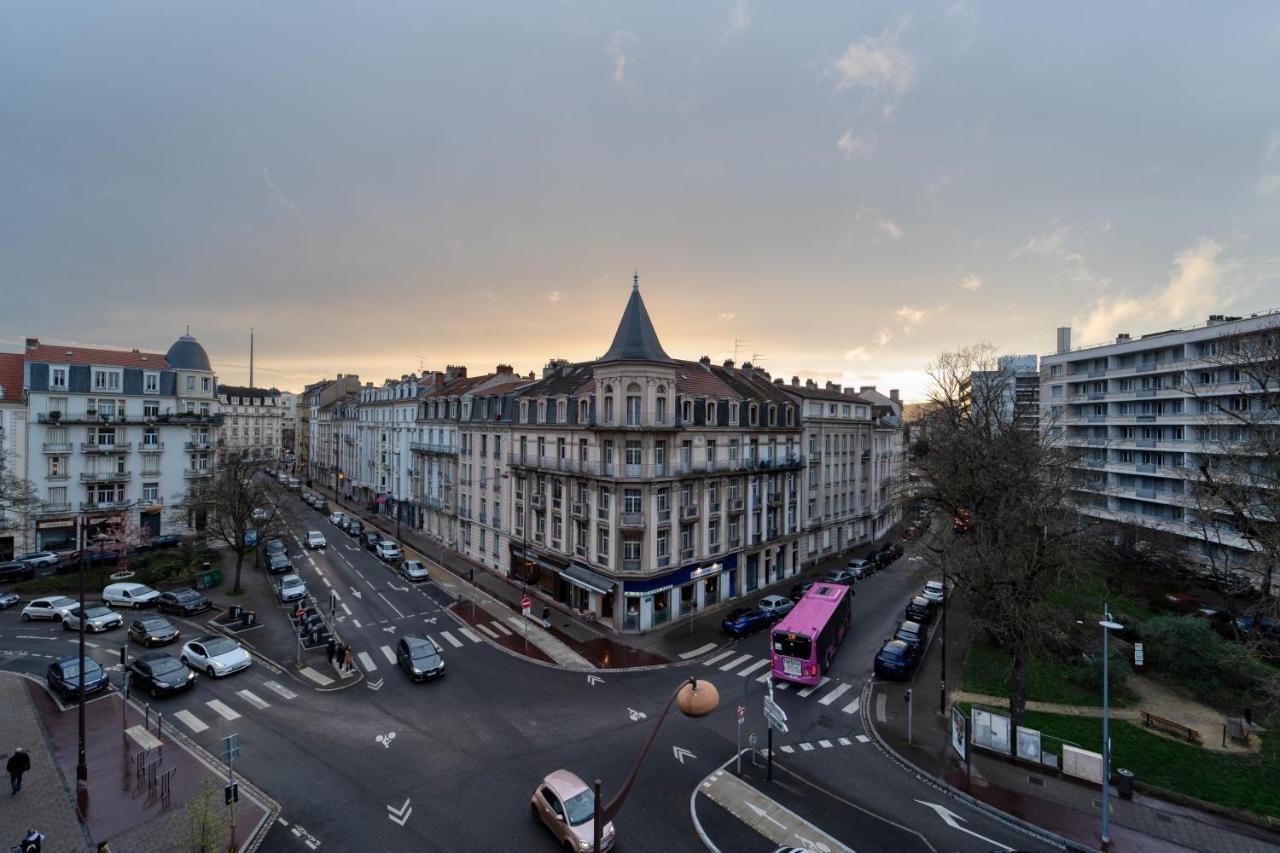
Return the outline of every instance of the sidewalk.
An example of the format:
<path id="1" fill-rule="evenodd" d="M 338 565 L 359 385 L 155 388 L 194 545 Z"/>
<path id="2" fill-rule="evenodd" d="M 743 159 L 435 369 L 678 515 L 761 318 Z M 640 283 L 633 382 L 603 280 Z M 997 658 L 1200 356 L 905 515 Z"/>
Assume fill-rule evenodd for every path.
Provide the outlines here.
<path id="1" fill-rule="evenodd" d="M 916 769 L 989 806 L 1090 850 L 1100 846 L 1101 792 L 1098 787 L 1062 778 L 1045 768 L 998 758 L 971 747 L 970 775 L 950 744 L 949 719 L 938 713 L 938 687 L 941 683 L 941 645 L 935 637 L 912 682 L 876 683 L 863 714 L 869 735 Z M 1250 853 L 1275 850 L 1280 836 L 1246 823 L 1189 808 L 1137 792 L 1131 800 L 1120 799 L 1114 792 L 1111 798 L 1111 850 L 1139 853 L 1176 850 L 1193 850 L 1208 853 Z M 956 695 L 967 647 L 968 624 L 961 610 L 949 614 L 947 657 L 947 672 L 952 695 Z M 907 706 L 904 694 L 912 687 L 912 746 L 907 745 Z"/>

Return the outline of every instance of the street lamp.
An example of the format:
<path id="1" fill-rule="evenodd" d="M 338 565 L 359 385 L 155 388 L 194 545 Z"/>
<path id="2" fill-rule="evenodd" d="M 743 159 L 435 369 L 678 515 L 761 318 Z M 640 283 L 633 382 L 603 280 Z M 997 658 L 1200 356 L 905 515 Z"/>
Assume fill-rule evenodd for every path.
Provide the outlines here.
<path id="1" fill-rule="evenodd" d="M 1111 749 L 1109 730 L 1109 640 L 1110 632 L 1123 630 L 1123 626 L 1113 621 L 1108 606 L 1104 611 L 1105 619 L 1098 622 L 1103 631 L 1104 680 L 1103 689 L 1103 711 L 1102 784 L 1103 788 L 1102 805 L 1101 842 L 1104 848 L 1110 843 L 1109 830 L 1110 763 Z"/>
<path id="2" fill-rule="evenodd" d="M 618 793 L 605 806 L 601 805 L 601 781 L 597 778 L 594 783 L 593 850 L 597 853 L 601 850 L 603 827 L 614 819 L 624 802 L 635 780 L 641 765 L 673 703 L 685 716 L 696 719 L 704 717 L 715 711 L 719 703 L 718 691 L 711 682 L 690 677 L 677 688 L 654 723 L 649 736 L 638 756 L 629 775 Z"/>

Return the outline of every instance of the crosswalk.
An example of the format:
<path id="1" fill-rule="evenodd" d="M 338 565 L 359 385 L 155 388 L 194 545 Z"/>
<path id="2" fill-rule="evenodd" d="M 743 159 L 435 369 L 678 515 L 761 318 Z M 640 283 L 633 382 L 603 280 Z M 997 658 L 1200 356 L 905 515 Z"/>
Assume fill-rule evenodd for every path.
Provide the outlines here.
<path id="1" fill-rule="evenodd" d="M 857 715 L 860 705 L 858 685 L 840 681 L 824 675 L 817 684 L 805 686 L 780 680 L 774 682 L 774 691 L 785 692 L 794 689 L 797 698 L 817 697 L 818 704 L 827 707 L 839 706 L 838 710 L 844 714 Z M 751 654 L 738 654 L 738 650 L 730 649 L 713 655 L 703 660 L 703 664 L 744 678 L 749 677 L 762 684 L 770 680 L 772 673 L 766 669 L 771 665 L 769 657 L 759 658 Z M 852 700 L 840 705 L 840 700 L 848 700 L 852 695 Z"/>
<path id="2" fill-rule="evenodd" d="M 235 691 L 235 695 L 245 706 L 239 710 L 231 704 L 230 696 L 225 701 L 217 699 L 201 699 L 196 691 L 190 691 L 183 695 L 192 699 L 192 705 L 173 711 L 166 711 L 167 716 L 178 721 L 190 734 L 200 734 L 210 729 L 212 725 L 220 720 L 231 722 L 243 717 L 242 709 L 249 708 L 259 711 L 270 709 L 273 702 L 290 701 L 298 697 L 297 693 L 276 681 L 270 680 L 255 683 L 255 689 L 243 688 Z M 239 675 L 237 682 L 244 677 Z"/>
<path id="3" fill-rule="evenodd" d="M 454 648 L 462 648 L 466 645 L 465 640 L 474 644 L 484 642 L 484 638 L 467 627 L 457 627 L 455 632 L 448 630 L 437 631 L 439 638 Z M 362 670 L 367 673 L 375 672 L 380 666 L 374 655 L 367 651 L 359 651 L 355 656 Z M 502 631 L 509 636 L 511 634 L 497 621 L 486 624 L 477 623 L 473 626 L 492 639 L 498 639 L 498 631 Z M 389 665 L 397 665 L 396 653 L 390 644 L 382 644 L 377 650 Z M 441 642 L 428 635 L 438 647 L 442 647 Z"/>

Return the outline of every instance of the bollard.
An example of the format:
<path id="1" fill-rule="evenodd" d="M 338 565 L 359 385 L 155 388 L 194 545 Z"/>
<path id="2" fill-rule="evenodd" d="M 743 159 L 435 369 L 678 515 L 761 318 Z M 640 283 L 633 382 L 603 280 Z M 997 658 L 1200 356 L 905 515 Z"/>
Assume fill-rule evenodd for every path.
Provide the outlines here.
<path id="1" fill-rule="evenodd" d="M 149 730 L 150 724 L 150 715 L 149 702 L 144 703 L 144 730 Z"/>
<path id="2" fill-rule="evenodd" d="M 157 725 L 156 734 L 157 738 L 160 738 L 162 734 L 162 723 L 163 713 L 158 711 L 157 714 Z"/>

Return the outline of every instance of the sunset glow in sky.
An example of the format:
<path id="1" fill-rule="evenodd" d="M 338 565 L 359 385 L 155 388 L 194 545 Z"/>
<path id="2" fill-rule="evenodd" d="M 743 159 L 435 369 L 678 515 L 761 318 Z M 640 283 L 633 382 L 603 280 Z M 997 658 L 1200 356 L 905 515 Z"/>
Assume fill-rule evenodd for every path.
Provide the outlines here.
<path id="1" fill-rule="evenodd" d="M 407 2 L 12 4 L 0 33 L 0 85 L 6 116 L 0 163 L 0 254 L 4 259 L 0 349 L 17 350 L 23 338 L 164 350 L 189 324 L 225 383 L 247 380 L 249 327 L 257 329 L 256 383 L 291 388 L 344 371 L 372 380 L 458 363 L 482 373 L 500 362 L 535 371 L 550 358 L 590 359 L 607 349 L 635 270 L 665 350 L 680 358 L 733 357 L 763 364 L 771 373 L 923 393 L 923 365 L 941 349 L 988 340 L 1003 352 L 1049 353 L 1057 325 L 1073 325 L 1076 344 L 1202 322 L 1209 313 L 1248 313 L 1280 307 L 1280 7 L 1272 3 L 1193 4 L 771 3 L 431 3 Z"/>

